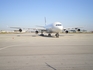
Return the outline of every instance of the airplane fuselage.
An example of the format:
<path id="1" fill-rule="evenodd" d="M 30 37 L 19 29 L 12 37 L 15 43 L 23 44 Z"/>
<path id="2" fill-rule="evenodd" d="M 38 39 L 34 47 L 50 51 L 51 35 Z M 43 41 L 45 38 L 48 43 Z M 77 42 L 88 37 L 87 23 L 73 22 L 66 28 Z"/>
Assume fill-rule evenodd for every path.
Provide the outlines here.
<path id="1" fill-rule="evenodd" d="M 51 24 L 45 26 L 47 34 L 48 33 L 57 33 L 62 32 L 63 28 L 62 24 L 59 22 L 55 22 Z"/>

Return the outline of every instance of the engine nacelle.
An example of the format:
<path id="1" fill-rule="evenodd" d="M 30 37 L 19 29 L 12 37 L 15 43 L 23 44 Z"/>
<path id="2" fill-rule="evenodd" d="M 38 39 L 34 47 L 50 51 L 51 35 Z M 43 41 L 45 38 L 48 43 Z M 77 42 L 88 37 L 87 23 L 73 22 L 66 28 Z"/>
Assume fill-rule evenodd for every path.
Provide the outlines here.
<path id="1" fill-rule="evenodd" d="M 36 31 L 34 32 L 37 34 L 40 32 Z"/>
<path id="2" fill-rule="evenodd" d="M 19 32 L 22 32 L 22 29 L 19 29 Z"/>
<path id="3" fill-rule="evenodd" d="M 65 32 L 66 33 L 68 33 L 67 29 Z"/>
<path id="4" fill-rule="evenodd" d="M 80 29 L 79 28 L 75 28 L 75 30 L 80 32 Z"/>
<path id="5" fill-rule="evenodd" d="M 80 31 L 80 29 L 77 29 L 77 31 Z"/>

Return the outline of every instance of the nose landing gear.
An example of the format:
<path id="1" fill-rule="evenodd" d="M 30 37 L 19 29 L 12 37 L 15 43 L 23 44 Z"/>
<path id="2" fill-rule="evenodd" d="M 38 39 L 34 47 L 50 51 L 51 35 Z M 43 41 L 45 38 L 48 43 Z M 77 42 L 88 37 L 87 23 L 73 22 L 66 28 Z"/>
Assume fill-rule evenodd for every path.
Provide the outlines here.
<path id="1" fill-rule="evenodd" d="M 59 37 L 59 33 L 57 33 L 54 35 L 58 38 Z"/>

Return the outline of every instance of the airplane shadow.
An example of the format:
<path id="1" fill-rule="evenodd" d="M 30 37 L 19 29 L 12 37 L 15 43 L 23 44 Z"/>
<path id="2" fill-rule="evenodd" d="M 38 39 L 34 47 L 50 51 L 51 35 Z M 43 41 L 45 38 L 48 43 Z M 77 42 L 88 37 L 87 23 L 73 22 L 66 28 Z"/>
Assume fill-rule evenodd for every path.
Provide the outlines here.
<path id="1" fill-rule="evenodd" d="M 38 36 L 50 38 L 55 38 L 55 36 L 50 36 L 46 35 L 42 36 L 40 35 Z"/>
<path id="2" fill-rule="evenodd" d="M 50 35 L 52 36 L 44 35 L 45 36 L 38 35 L 42 37 L 52 38 L 56 38 L 56 36 L 54 35 Z M 59 35 L 59 37 L 58 38 L 66 36 L 64 35 Z"/>
<path id="3" fill-rule="evenodd" d="M 39 35 L 32 35 L 32 37 L 37 37 L 37 36 L 49 38 L 56 38 L 55 35 L 47 36 L 49 35 L 43 35 L 45 36 Z M 57 38 L 62 37 L 66 35 L 61 35 Z"/>
<path id="4" fill-rule="evenodd" d="M 36 37 L 40 37 L 38 36 L 42 37 L 51 38 L 56 38 L 55 35 L 47 36 L 49 35 L 40 36 L 42 35 L 19 35 L 21 34 L 17 35 L 17 37 L 23 36 L 27 36 L 31 37 L 29 36 Z M 68 36 L 74 36 L 72 35 L 60 35 L 59 38 L 61 37 Z"/>

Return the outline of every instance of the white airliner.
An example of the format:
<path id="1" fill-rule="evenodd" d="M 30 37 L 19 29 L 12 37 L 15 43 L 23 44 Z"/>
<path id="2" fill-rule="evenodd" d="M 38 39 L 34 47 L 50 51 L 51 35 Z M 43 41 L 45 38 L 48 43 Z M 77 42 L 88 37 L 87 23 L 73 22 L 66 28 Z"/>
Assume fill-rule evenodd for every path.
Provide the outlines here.
<path id="1" fill-rule="evenodd" d="M 46 17 L 44 18 L 45 20 L 45 26 L 37 26 L 41 28 L 23 28 L 23 29 L 19 27 L 11 27 L 9 28 L 14 28 L 19 29 L 19 32 L 23 32 L 24 29 L 31 29 L 35 30 L 36 35 L 37 34 L 40 32 L 42 33 L 39 35 L 44 36 L 43 32 L 49 33 L 48 34 L 48 36 L 51 36 L 52 33 L 55 33 L 55 35 L 58 39 L 59 35 L 59 33 L 63 31 L 66 33 L 67 33 L 71 30 L 80 31 L 80 29 L 79 28 L 81 27 L 70 28 L 63 28 L 63 27 L 62 23 L 58 22 L 56 22 L 46 25 Z"/>
<path id="2" fill-rule="evenodd" d="M 40 31 L 42 33 L 39 35 L 44 36 L 43 32 L 49 33 L 48 34 L 48 36 L 51 36 L 51 33 L 56 33 L 55 36 L 58 37 L 59 37 L 59 33 L 62 32 L 63 28 L 62 24 L 59 22 L 54 22 L 54 23 L 44 26 L 37 26 L 41 28 L 30 28 L 36 30 L 35 32 L 37 35 Z M 14 28 L 19 29 L 19 32 L 22 32 L 23 31 L 22 28 L 18 27 L 11 27 L 9 28 Z M 30 29 L 29 27 L 28 29 Z"/>
<path id="3" fill-rule="evenodd" d="M 58 22 L 54 22 L 54 23 L 48 25 L 42 26 L 38 26 L 42 28 L 32 28 L 30 29 L 35 29 L 35 33 L 38 34 L 40 32 L 41 32 L 41 36 L 44 36 L 43 32 L 49 33 L 48 34 L 48 36 L 51 36 L 51 33 L 55 33 L 55 35 L 58 39 L 59 35 L 59 33 L 63 31 L 64 30 L 67 34 L 69 31 L 68 27 L 67 29 L 63 28 L 63 27 L 62 23 Z M 11 27 L 9 28 L 14 28 L 19 29 L 19 32 L 22 32 L 22 28 L 18 27 Z M 81 30 L 77 27 L 78 28 L 74 28 L 75 30 L 79 31 Z"/>
<path id="4" fill-rule="evenodd" d="M 55 36 L 58 37 L 59 37 L 59 33 L 62 32 L 63 28 L 62 24 L 59 22 L 54 22 L 54 23 L 47 25 L 43 27 L 41 28 L 43 29 L 39 29 L 38 29 L 35 31 L 37 35 L 39 32 L 39 30 L 41 31 L 41 36 L 44 36 L 43 32 L 49 33 L 48 34 L 48 36 L 51 36 L 51 33 L 56 33 Z"/>

